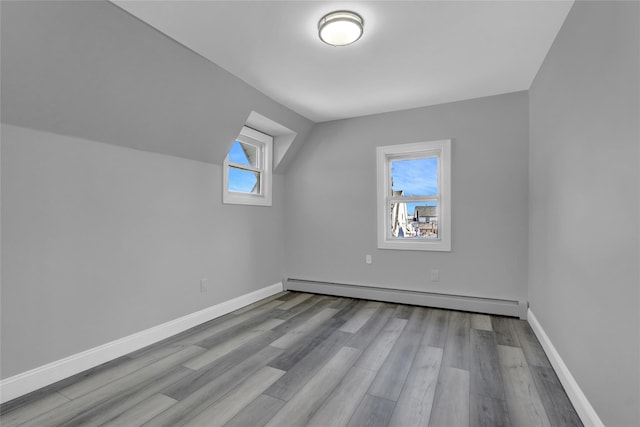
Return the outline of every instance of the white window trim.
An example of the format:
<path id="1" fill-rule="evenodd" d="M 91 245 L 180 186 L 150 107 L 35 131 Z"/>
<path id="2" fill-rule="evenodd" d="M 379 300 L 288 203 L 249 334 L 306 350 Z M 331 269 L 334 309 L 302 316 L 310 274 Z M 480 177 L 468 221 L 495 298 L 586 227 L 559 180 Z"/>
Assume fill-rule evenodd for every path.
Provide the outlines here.
<path id="1" fill-rule="evenodd" d="M 226 155 L 223 166 L 223 203 L 228 204 L 236 204 L 266 206 L 272 206 L 272 166 L 273 144 L 273 138 L 270 136 L 245 126 L 244 126 L 236 140 L 249 144 L 257 146 L 261 149 L 259 168 L 245 168 L 248 170 L 254 170 L 260 173 L 260 194 L 254 194 L 230 191 L 228 189 L 229 185 L 229 168 L 232 164 L 229 160 L 229 155 Z"/>
<path id="2" fill-rule="evenodd" d="M 439 140 L 406 144 L 383 146 L 377 147 L 377 224 L 378 248 L 383 249 L 442 251 L 451 251 L 451 140 Z M 436 154 L 439 158 L 439 182 L 440 198 L 438 207 L 439 211 L 438 226 L 439 239 L 418 239 L 394 238 L 389 235 L 390 228 L 388 210 L 388 205 L 391 193 L 391 187 L 390 160 L 396 160 L 400 158 L 410 158 L 432 156 Z M 411 197 L 405 199 L 411 202 Z"/>

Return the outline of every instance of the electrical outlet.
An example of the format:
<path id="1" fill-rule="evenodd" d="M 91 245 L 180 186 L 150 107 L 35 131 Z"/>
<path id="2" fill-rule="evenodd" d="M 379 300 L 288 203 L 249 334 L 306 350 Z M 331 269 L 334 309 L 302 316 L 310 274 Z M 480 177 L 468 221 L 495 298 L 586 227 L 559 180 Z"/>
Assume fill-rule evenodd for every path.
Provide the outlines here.
<path id="1" fill-rule="evenodd" d="M 202 278 L 200 281 L 200 292 L 207 292 L 208 290 L 208 282 L 207 278 Z"/>
<path id="2" fill-rule="evenodd" d="M 365 255 L 365 260 L 366 264 L 372 264 L 372 256 L 370 254 L 366 254 L 368 255 Z"/>
<path id="3" fill-rule="evenodd" d="M 431 270 L 431 281 L 436 282 L 440 281 L 439 280 L 439 270 L 435 269 L 433 270 Z"/>

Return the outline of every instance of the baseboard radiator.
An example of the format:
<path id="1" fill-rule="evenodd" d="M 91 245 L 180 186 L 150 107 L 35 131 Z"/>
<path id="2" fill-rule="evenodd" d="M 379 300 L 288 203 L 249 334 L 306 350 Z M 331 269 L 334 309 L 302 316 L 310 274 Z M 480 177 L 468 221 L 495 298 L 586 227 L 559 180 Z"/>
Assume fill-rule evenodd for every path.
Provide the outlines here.
<path id="1" fill-rule="evenodd" d="M 285 290 L 307 292 L 328 295 L 340 296 L 389 302 L 465 311 L 517 317 L 526 320 L 527 312 L 527 304 L 523 301 L 489 298 L 470 296 L 417 291 L 338 283 L 324 282 L 293 278 L 285 279 L 284 286 Z"/>

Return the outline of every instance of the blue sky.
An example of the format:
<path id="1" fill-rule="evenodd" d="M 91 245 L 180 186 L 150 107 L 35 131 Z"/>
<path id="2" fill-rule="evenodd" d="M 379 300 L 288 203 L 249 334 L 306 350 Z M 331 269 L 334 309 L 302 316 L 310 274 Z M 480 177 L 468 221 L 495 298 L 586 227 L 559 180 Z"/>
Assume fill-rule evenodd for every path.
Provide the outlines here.
<path id="1" fill-rule="evenodd" d="M 405 196 L 418 196 L 433 195 L 437 194 L 438 180 L 438 157 L 418 159 L 391 161 L 392 170 L 393 184 L 392 189 L 396 191 L 403 190 Z M 409 216 L 413 215 L 416 206 L 429 205 L 436 205 L 436 202 L 423 202 L 421 203 L 408 203 L 407 205 Z"/>
<path id="2" fill-rule="evenodd" d="M 229 190 L 239 192 L 244 192 L 248 193 L 252 191 L 257 181 L 257 175 L 253 172 L 233 168 L 229 168 Z M 251 165 L 239 142 L 235 141 L 229 152 L 229 161 L 232 162 L 243 165 Z"/>
<path id="3" fill-rule="evenodd" d="M 250 164 L 247 157 L 244 152 L 239 142 L 235 141 L 231 148 L 229 152 L 229 161 L 239 164 L 246 165 Z"/>

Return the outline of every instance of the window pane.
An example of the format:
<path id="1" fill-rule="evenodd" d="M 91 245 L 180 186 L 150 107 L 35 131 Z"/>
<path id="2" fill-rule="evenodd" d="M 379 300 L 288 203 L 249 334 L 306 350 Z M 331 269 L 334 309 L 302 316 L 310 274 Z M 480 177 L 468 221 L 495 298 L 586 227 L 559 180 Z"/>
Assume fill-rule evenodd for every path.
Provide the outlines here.
<path id="1" fill-rule="evenodd" d="M 390 237 L 399 238 L 409 238 L 414 239 L 418 238 L 425 239 L 438 239 L 438 209 L 437 202 L 424 202 L 410 203 L 392 202 L 389 207 L 390 221 Z"/>
<path id="2" fill-rule="evenodd" d="M 404 160 L 391 160 L 392 187 L 393 195 L 398 196 L 426 196 L 438 194 L 438 157 L 429 157 L 427 158 Z"/>
<path id="3" fill-rule="evenodd" d="M 253 145 L 240 142 L 236 140 L 232 146 L 229 152 L 229 161 L 237 164 L 250 166 L 258 168 L 258 147 Z"/>
<path id="4" fill-rule="evenodd" d="M 260 173 L 236 168 L 229 166 L 228 179 L 229 191 L 256 194 L 260 194 Z"/>

